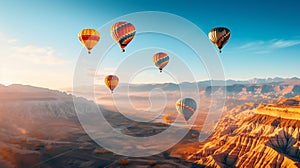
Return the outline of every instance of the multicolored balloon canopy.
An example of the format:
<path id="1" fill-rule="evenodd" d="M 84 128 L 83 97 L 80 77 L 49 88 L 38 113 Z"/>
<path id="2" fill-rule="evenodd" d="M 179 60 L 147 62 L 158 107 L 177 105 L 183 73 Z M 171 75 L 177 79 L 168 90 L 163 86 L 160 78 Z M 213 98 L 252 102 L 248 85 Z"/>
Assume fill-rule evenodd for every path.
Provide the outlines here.
<path id="1" fill-rule="evenodd" d="M 166 53 L 160 52 L 158 53 L 157 53 L 152 57 L 152 61 L 154 62 L 156 66 L 160 71 L 161 73 L 162 71 L 162 69 L 167 65 L 169 61 L 169 57 Z"/>
<path id="2" fill-rule="evenodd" d="M 193 115 L 197 108 L 197 104 L 195 100 L 191 98 L 186 98 L 182 99 L 179 99 L 176 103 L 176 108 L 178 112 L 178 113 L 183 114 L 184 117 L 186 121 L 189 120 L 192 115 Z"/>
<path id="3" fill-rule="evenodd" d="M 118 22 L 114 24 L 111 27 L 110 31 L 113 38 L 119 45 L 121 48 L 123 52 L 125 52 L 125 48 L 131 41 L 133 39 L 136 32 L 136 30 L 132 23 L 125 22 Z"/>

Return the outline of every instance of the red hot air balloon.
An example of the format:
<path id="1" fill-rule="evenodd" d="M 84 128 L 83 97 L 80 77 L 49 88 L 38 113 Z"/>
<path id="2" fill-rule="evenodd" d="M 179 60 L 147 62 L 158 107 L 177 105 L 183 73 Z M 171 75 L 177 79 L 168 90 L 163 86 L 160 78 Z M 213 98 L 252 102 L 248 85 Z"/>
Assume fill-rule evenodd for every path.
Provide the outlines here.
<path id="1" fill-rule="evenodd" d="M 133 39 L 136 32 L 135 28 L 131 23 L 125 22 L 118 22 L 114 24 L 111 27 L 110 31 L 113 38 L 119 45 L 121 48 L 123 52 L 125 52 L 125 48 L 130 42 Z"/>

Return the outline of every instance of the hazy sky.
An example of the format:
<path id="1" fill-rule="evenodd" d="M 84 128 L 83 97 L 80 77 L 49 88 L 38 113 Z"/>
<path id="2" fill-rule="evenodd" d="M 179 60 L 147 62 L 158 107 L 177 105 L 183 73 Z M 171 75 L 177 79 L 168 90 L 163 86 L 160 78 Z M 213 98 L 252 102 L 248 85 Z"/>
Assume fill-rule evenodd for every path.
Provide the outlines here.
<path id="1" fill-rule="evenodd" d="M 36 0 L 28 1 L 11 1 L 2 2 L 0 9 L 0 64 L 0 83 L 5 84 L 20 83 L 53 88 L 55 89 L 72 87 L 73 74 L 76 62 L 83 47 L 79 42 L 77 35 L 80 30 L 87 27 L 98 29 L 106 23 L 120 16 L 134 12 L 145 11 L 160 11 L 172 13 L 190 20 L 206 33 L 212 28 L 218 26 L 224 26 L 230 28 L 232 35 L 229 43 L 225 46 L 221 55 L 221 60 L 223 64 L 226 79 L 248 79 L 256 77 L 264 78 L 269 77 L 300 77 L 299 61 L 300 39 L 300 24 L 299 15 L 300 1 L 294 0 L 283 1 L 279 0 L 267 1 L 252 0 L 244 1 L 225 1 L 151 0 L 130 0 L 126 1 L 122 0 L 92 1 L 41 1 Z M 136 45 L 132 43 L 129 47 L 134 50 Z M 205 79 L 204 75 L 201 79 Z"/>

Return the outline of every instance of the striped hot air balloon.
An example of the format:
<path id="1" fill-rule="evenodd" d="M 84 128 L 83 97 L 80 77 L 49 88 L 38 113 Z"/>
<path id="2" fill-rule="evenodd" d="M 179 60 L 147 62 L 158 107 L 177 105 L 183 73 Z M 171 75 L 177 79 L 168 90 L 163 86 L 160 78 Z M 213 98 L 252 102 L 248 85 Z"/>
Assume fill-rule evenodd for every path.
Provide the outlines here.
<path id="1" fill-rule="evenodd" d="M 178 112 L 178 113 L 183 114 L 186 121 L 190 119 L 189 118 L 193 115 L 197 108 L 197 104 L 196 101 L 191 98 L 185 98 L 183 99 L 179 99 L 176 103 L 176 108 Z"/>
<path id="2" fill-rule="evenodd" d="M 88 53 L 90 54 L 93 47 L 97 44 L 100 39 L 100 33 L 97 31 L 93 29 L 84 29 L 82 30 L 78 33 L 78 37 L 83 46 L 84 46 L 88 49 Z"/>
<path id="3" fill-rule="evenodd" d="M 216 27 L 218 28 L 213 28 L 209 33 L 208 35 L 210 40 L 211 40 L 211 42 L 215 44 L 218 48 L 220 53 L 221 53 L 221 50 L 223 46 L 227 43 L 230 37 L 231 32 L 230 31 L 230 30 L 224 27 Z"/>
<path id="4" fill-rule="evenodd" d="M 114 24 L 111 27 L 110 31 L 113 38 L 119 45 L 121 48 L 123 52 L 125 52 L 125 48 L 130 42 L 133 39 L 136 32 L 135 28 L 131 23 L 125 22 L 118 22 Z"/>
<path id="5" fill-rule="evenodd" d="M 104 82 L 106 85 L 111 91 L 112 94 L 113 92 L 113 91 L 116 87 L 118 85 L 119 79 L 116 75 L 109 75 L 105 77 Z"/>
<path id="6" fill-rule="evenodd" d="M 161 73 L 162 71 L 162 69 L 167 65 L 169 61 L 169 57 L 166 53 L 160 52 L 158 53 L 156 53 L 152 58 L 152 60 L 160 71 Z"/>

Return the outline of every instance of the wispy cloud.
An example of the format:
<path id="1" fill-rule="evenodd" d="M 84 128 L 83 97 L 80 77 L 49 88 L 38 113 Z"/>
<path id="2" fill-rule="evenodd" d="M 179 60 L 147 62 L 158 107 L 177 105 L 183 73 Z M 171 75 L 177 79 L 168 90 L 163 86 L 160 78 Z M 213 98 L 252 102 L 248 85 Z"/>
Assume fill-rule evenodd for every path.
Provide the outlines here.
<path id="1" fill-rule="evenodd" d="M 68 62 L 55 56 L 55 51 L 53 48 L 49 47 L 42 47 L 34 45 L 18 45 L 17 42 L 19 41 L 18 39 L 6 36 L 4 33 L 0 32 L 0 37 L 1 53 L 9 53 L 9 55 L 14 57 L 14 59 L 18 58 L 22 61 L 22 58 L 26 58 L 26 61 L 30 61 L 34 63 L 41 64 L 53 65 L 56 64 L 63 64 Z"/>
<path id="2" fill-rule="evenodd" d="M 241 49 L 245 49 L 255 47 L 259 45 L 261 45 L 265 43 L 262 41 L 256 41 L 254 42 L 250 42 L 243 45 L 239 47 Z"/>
<path id="3" fill-rule="evenodd" d="M 277 49 L 279 49 L 291 47 L 300 44 L 300 40 L 292 40 L 276 39 L 272 39 L 274 40 L 264 41 L 257 41 L 246 43 L 237 48 L 240 50 L 244 50 L 251 51 L 256 54 L 264 54 L 269 53 L 274 50 Z"/>
<path id="4" fill-rule="evenodd" d="M 95 76 L 96 80 L 102 80 L 106 77 L 105 76 L 112 74 L 115 74 L 116 70 L 116 68 L 104 68 L 102 69 L 97 71 L 95 75 L 94 73 L 93 76 Z"/>
<path id="5" fill-rule="evenodd" d="M 9 43 L 14 43 L 18 41 L 17 39 L 13 38 L 9 39 L 6 41 Z"/>
<path id="6" fill-rule="evenodd" d="M 277 48 L 284 48 L 293 46 L 298 45 L 300 44 L 300 40 L 278 40 L 274 42 L 272 46 L 272 47 Z"/>
<path id="7" fill-rule="evenodd" d="M 253 53 L 258 54 L 265 54 L 270 53 L 270 50 L 258 50 L 260 51 L 256 51 Z"/>
<path id="8" fill-rule="evenodd" d="M 0 40 L 1 42 L 10 43 L 14 43 L 18 41 L 16 38 L 10 38 L 5 35 L 1 32 L 0 33 Z"/>
<path id="9" fill-rule="evenodd" d="M 60 59 L 54 56 L 54 51 L 55 50 L 49 47 L 39 47 L 31 45 L 26 45 L 28 46 L 15 46 L 11 47 L 15 56 L 25 56 L 27 60 L 34 62 L 32 63 L 43 64 L 51 65 L 56 64 L 62 64 L 66 63 L 66 61 L 62 59 Z"/>
<path id="10" fill-rule="evenodd" d="M 58 56 L 60 53 L 55 50 L 54 48 L 34 45 L 21 45 L 19 39 L 12 38 L 6 36 L 0 32 L 0 73 L 0 79 L 3 84 L 19 83 L 45 87 L 58 88 L 71 84 L 72 80 L 72 70 L 73 72 L 71 61 L 63 59 Z"/>

